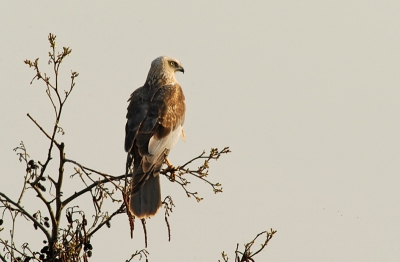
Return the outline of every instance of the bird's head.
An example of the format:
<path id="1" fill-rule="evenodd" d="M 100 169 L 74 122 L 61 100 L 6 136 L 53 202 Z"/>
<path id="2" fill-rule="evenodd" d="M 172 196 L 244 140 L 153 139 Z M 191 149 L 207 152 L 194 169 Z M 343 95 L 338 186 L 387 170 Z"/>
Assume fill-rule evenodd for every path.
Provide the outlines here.
<path id="1" fill-rule="evenodd" d="M 183 73 L 184 73 L 184 69 L 181 64 L 177 59 L 171 57 L 165 56 L 161 56 L 152 61 L 147 80 L 151 82 L 159 80 L 165 80 L 168 82 L 176 82 L 175 76 L 175 72 L 179 71 Z"/>

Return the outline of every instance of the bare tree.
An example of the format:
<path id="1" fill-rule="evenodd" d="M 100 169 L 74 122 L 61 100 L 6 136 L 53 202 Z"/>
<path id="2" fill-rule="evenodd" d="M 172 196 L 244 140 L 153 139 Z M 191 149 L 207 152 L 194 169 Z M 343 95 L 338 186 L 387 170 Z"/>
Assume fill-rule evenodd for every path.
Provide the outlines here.
<path id="1" fill-rule="evenodd" d="M 87 261 L 92 255 L 92 246 L 90 242 L 94 235 L 105 226 L 111 228 L 111 221 L 116 215 L 125 214 L 129 223 L 132 237 L 134 229 L 134 218 L 126 208 L 131 180 L 129 172 L 125 174 L 111 175 L 86 166 L 80 162 L 65 157 L 65 145 L 59 136 L 65 133 L 60 125 L 63 109 L 69 97 L 75 86 L 75 80 L 80 74 L 71 70 L 71 80 L 66 90 L 62 87 L 59 81 L 59 68 L 65 58 L 71 54 L 72 50 L 68 47 L 63 47 L 62 52 L 56 52 L 56 36 L 50 33 L 48 37 L 50 48 L 48 64 L 52 66 L 52 82 L 49 74 L 41 71 L 38 58 L 33 61 L 29 60 L 23 61 L 36 72 L 31 82 L 38 80 L 44 84 L 46 94 L 53 108 L 55 121 L 52 128 L 49 132 L 29 114 L 26 115 L 48 140 L 48 148 L 42 160 L 31 158 L 23 141 L 14 149 L 19 159 L 26 167 L 22 188 L 17 200 L 11 198 L 0 191 L 0 244 L 4 247 L 0 251 L 0 261 Z M 204 151 L 196 157 L 177 167 L 167 166 L 160 172 L 171 181 L 178 184 L 184 191 L 188 197 L 192 197 L 198 201 L 203 200 L 196 191 L 191 191 L 188 187 L 192 179 L 199 179 L 207 183 L 212 189 L 214 193 L 222 192 L 222 184 L 208 181 L 209 163 L 230 152 L 229 148 L 225 147 L 221 150 L 213 147 L 208 154 Z M 45 238 L 44 245 L 40 250 L 33 250 L 29 243 L 15 243 L 15 230 L 19 217 L 33 224 L 33 229 L 41 232 Z M 37 195 L 37 199 L 45 208 L 31 212 L 24 208 L 23 202 L 25 194 L 28 190 L 33 191 Z M 88 212 L 70 203 L 74 201 L 84 201 L 82 196 L 90 193 L 94 215 L 89 217 L 84 214 Z M 69 182 L 68 178 L 80 180 L 83 184 L 81 189 L 69 195 L 63 195 L 64 184 Z M 171 197 L 167 196 L 163 201 L 165 221 L 168 229 L 168 237 L 170 240 L 170 228 L 168 220 L 174 204 Z M 148 259 L 148 252 L 143 249 L 135 252 L 127 262 L 136 257 Z M 6 234 L 2 226 L 5 220 L 9 221 L 10 233 Z M 242 255 L 251 260 L 253 256 L 259 252 L 249 255 L 251 244 Z M 50 171 L 49 162 L 57 162 L 57 172 Z M 141 220 L 145 234 L 145 242 L 147 247 L 147 238 L 145 220 Z M 107 210 L 104 206 L 107 201 L 112 203 L 113 208 Z M 68 165 L 74 168 L 72 173 L 66 173 L 65 169 Z M 199 166 L 194 165 L 201 161 Z M 267 236 L 272 237 L 274 232 Z"/>

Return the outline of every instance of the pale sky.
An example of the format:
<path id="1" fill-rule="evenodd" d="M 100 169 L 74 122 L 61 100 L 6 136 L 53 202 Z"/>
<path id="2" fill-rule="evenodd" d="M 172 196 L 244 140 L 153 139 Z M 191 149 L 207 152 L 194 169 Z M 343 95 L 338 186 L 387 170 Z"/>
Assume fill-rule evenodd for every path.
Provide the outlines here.
<path id="1" fill-rule="evenodd" d="M 12 150 L 23 139 L 32 158 L 43 161 L 47 153 L 47 140 L 27 117 L 28 112 L 48 130 L 53 123 L 52 108 L 46 97 L 44 86 L 38 82 L 29 85 L 34 73 L 22 60 L 40 58 L 40 64 L 47 72 L 48 33 L 57 34 L 57 47 L 68 46 L 74 51 L 62 66 L 62 83 L 68 88 L 70 70 L 78 71 L 77 84 L 66 106 L 61 124 L 67 134 L 57 140 L 66 142 L 66 156 L 95 169 L 114 175 L 123 174 L 126 157 L 123 147 L 126 108 L 129 95 L 144 83 L 151 61 L 161 55 L 175 56 L 183 65 L 186 73 L 176 75 L 186 95 L 187 110 L 185 128 L 187 142 L 180 141 L 170 154 L 170 160 L 177 165 L 212 147 L 230 146 L 232 153 L 211 164 L 210 180 L 223 184 L 224 193 L 215 195 L 203 182 L 193 183 L 191 188 L 205 198 L 201 203 L 188 199 L 180 187 L 162 178 L 162 194 L 172 196 L 176 205 L 170 219 L 173 240 L 169 242 L 162 212 L 148 222 L 150 261 L 218 261 L 223 250 L 232 258 L 237 243 L 249 242 L 258 232 L 272 228 L 278 231 L 266 249 L 256 257 L 256 261 L 398 261 L 400 257 L 400 73 L 400 1 L 392 1 L 216 1 L 79 1 L 1 2 L 0 7 L 1 143 L 1 168 L 0 191 L 17 198 L 25 171 Z M 144 248 L 142 227 L 137 222 L 134 240 L 130 239 L 128 220 L 124 214 L 112 220 L 112 229 L 105 229 L 93 238 L 93 261 L 126 261 L 135 250 Z M 35 239 L 39 248 L 43 238 L 28 224 L 17 229 L 18 240 Z M 23 204 L 30 210 L 40 209 L 33 194 Z M 66 190 L 81 190 L 82 184 L 66 179 Z M 82 207 L 89 204 L 73 203 Z M 89 194 L 84 200 L 90 202 Z"/>

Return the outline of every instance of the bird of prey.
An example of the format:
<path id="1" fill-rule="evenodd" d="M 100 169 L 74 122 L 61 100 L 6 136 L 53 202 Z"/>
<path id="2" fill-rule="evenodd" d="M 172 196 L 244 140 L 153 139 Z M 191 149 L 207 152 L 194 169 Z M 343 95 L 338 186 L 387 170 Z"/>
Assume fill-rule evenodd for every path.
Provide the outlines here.
<path id="1" fill-rule="evenodd" d="M 185 98 L 181 87 L 175 77 L 175 72 L 179 71 L 184 73 L 184 69 L 179 61 L 173 58 L 165 56 L 161 56 L 152 61 L 151 66 L 145 84 L 133 92 L 130 97 L 127 115 L 127 121 L 125 129 L 125 150 L 128 154 L 127 161 L 127 169 L 133 164 L 132 181 L 130 191 L 129 209 L 134 216 L 141 219 L 155 215 L 161 204 L 161 193 L 159 173 L 164 162 L 170 163 L 166 157 L 181 135 L 184 141 L 183 125 L 185 118 Z"/>

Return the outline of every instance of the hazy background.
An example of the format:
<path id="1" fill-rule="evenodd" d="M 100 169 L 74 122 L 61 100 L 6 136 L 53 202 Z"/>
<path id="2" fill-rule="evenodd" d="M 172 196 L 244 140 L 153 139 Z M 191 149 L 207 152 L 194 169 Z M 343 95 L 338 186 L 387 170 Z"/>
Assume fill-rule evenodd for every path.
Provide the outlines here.
<path id="1" fill-rule="evenodd" d="M 204 199 L 199 205 L 194 199 L 188 199 L 180 187 L 162 178 L 163 195 L 172 195 L 176 205 L 171 217 L 172 241 L 168 243 L 167 232 L 162 213 L 148 222 L 150 261 L 217 261 L 224 249 L 232 259 L 236 244 L 250 241 L 257 233 L 272 227 L 279 231 L 264 252 L 256 256 L 258 261 L 398 261 L 400 257 L 400 159 L 400 73 L 400 1 L 196 1 L 61 1 L 1 2 L 0 7 L 0 80 L 1 160 L 0 191 L 17 198 L 25 171 L 12 150 L 23 139 L 32 158 L 44 161 L 47 151 L 48 141 L 26 116 L 28 112 L 48 130 L 53 123 L 52 109 L 40 82 L 29 85 L 34 73 L 22 60 L 39 58 L 41 68 L 47 71 L 48 33 L 57 34 L 57 47 L 68 46 L 74 51 L 62 66 L 62 83 L 68 88 L 70 70 L 78 71 L 77 85 L 67 104 L 61 124 L 67 134 L 57 140 L 66 142 L 66 155 L 88 166 L 117 176 L 124 172 L 125 154 L 123 149 L 126 102 L 132 91 L 143 84 L 152 60 L 161 55 L 175 56 L 185 66 L 185 74 L 176 76 L 185 91 L 187 107 L 185 128 L 187 143 L 180 141 L 169 157 L 177 165 L 211 147 L 230 146 L 233 152 L 212 164 L 210 180 L 222 183 L 225 193 L 215 195 L 204 183 L 193 184 L 191 189 L 198 191 Z M 136 250 L 144 247 L 141 225 L 136 223 L 135 237 L 131 241 L 126 215 L 121 215 L 112 221 L 112 229 L 105 229 L 93 239 L 93 261 L 125 261 Z M 26 228 L 17 228 L 17 235 L 21 241 L 34 232 L 30 223 Z M 83 187 L 68 180 L 65 185 L 72 192 Z M 31 210 L 41 209 L 32 202 L 26 199 Z"/>

